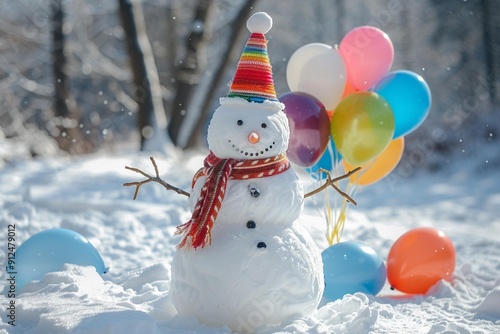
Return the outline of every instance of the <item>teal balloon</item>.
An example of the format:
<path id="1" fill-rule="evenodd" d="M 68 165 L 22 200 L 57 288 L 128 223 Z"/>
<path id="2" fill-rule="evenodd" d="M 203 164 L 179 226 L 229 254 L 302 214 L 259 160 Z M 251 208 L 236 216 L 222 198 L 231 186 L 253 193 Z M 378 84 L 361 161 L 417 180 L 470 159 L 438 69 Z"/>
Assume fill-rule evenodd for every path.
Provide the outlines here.
<path id="1" fill-rule="evenodd" d="M 413 72 L 405 70 L 401 70 L 388 73 L 371 89 L 375 92 L 382 96 L 386 100 L 393 110 L 395 121 L 395 126 L 394 139 L 409 134 L 421 125 L 427 117 L 431 106 L 431 92 L 428 85 L 421 76 Z"/>
<path id="2" fill-rule="evenodd" d="M 319 169 L 324 169 L 328 171 L 332 171 L 341 160 L 342 156 L 340 154 L 337 150 L 333 141 L 330 137 L 330 140 L 325 151 L 317 163 L 310 167 L 304 169 L 314 178 L 319 178 L 323 177 L 318 172 Z"/>
<path id="3" fill-rule="evenodd" d="M 375 295 L 381 290 L 385 283 L 386 279 L 386 268 L 383 260 L 372 248 L 357 242 L 343 242 L 332 245 L 322 252 L 322 256 L 325 282 L 324 297 L 332 301 L 343 298 L 347 294 L 353 294 L 357 292 L 361 292 L 366 294 Z"/>
<path id="4" fill-rule="evenodd" d="M 27 283 L 34 280 L 41 280 L 47 273 L 61 270 L 65 263 L 87 266 L 93 266 L 100 275 L 106 272 L 106 268 L 100 254 L 88 240 L 77 232 L 66 229 L 58 228 L 45 230 L 34 235 L 21 244 L 15 253 L 16 265 L 16 286 L 19 290 Z"/>

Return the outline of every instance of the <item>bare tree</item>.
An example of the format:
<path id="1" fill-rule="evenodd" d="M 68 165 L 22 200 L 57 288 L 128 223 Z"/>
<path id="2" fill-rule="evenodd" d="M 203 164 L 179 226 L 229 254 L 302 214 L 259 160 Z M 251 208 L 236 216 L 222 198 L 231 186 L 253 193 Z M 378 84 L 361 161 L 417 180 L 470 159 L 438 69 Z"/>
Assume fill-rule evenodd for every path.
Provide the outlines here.
<path id="1" fill-rule="evenodd" d="M 221 52 L 220 60 L 212 72 L 211 79 L 207 86 L 209 88 L 199 100 L 203 101 L 197 120 L 192 128 L 186 129 L 185 132 L 190 134 L 185 148 L 194 148 L 197 144 L 198 138 L 206 119 L 209 114 L 211 102 L 214 98 L 225 72 L 228 68 L 233 51 L 236 49 L 240 50 L 240 47 L 235 48 L 235 43 L 245 26 L 249 14 L 257 0 L 245 0 L 229 24 L 227 25 L 230 32 L 226 42 L 223 45 L 223 49 Z"/>
<path id="2" fill-rule="evenodd" d="M 495 86 L 500 84 L 498 82 L 500 71 L 500 64 L 498 60 L 500 59 L 500 48 L 497 41 L 500 36 L 500 24 L 497 20 L 493 19 L 500 9 L 500 1 L 496 0 L 482 0 L 481 2 L 483 18 L 483 32 L 485 44 L 485 52 L 487 71 L 487 79 L 489 92 L 492 102 L 496 107 L 500 107 L 500 87 Z"/>
<path id="3" fill-rule="evenodd" d="M 80 112 L 73 96 L 71 95 L 68 82 L 68 78 L 66 73 L 67 61 L 64 50 L 65 42 L 65 37 L 63 29 L 64 21 L 64 13 L 61 0 L 57 0 L 54 4 L 52 20 L 52 47 L 54 86 L 54 108 L 56 116 L 56 125 L 59 130 L 56 136 L 56 140 L 60 148 L 72 154 L 81 154 L 90 152 L 93 148 L 91 143 L 84 138 L 79 128 L 80 120 Z"/>
<path id="4" fill-rule="evenodd" d="M 149 138 L 157 131 L 165 130 L 167 123 L 165 112 L 163 105 L 161 88 L 152 49 L 147 34 L 141 4 L 128 0 L 119 0 L 119 12 L 126 38 L 126 42 L 130 60 L 130 65 L 133 73 L 134 89 L 134 98 L 138 105 L 138 122 L 141 139 L 141 149 L 144 149 L 145 141 Z"/>
<path id="5" fill-rule="evenodd" d="M 209 20 L 210 12 L 214 2 L 213 0 L 199 0 L 197 4 L 191 24 L 191 28 L 186 40 L 186 52 L 184 58 L 180 63 L 176 70 L 175 76 L 176 84 L 176 94 L 173 100 L 171 110 L 171 117 L 168 129 L 168 132 L 174 144 L 178 146 L 178 138 L 180 130 L 184 121 L 188 106 L 194 92 L 200 81 L 201 76 L 201 72 L 204 66 L 202 58 L 204 55 L 204 46 L 206 42 L 207 31 L 206 27 Z"/>

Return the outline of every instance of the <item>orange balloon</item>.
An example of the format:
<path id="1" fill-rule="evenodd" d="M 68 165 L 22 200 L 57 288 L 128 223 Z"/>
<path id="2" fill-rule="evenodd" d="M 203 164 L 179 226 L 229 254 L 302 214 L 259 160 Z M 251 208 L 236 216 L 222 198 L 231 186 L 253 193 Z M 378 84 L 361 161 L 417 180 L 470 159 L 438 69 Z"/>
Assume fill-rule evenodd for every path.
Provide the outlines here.
<path id="1" fill-rule="evenodd" d="M 433 228 L 415 228 L 402 235 L 394 244 L 389 253 L 387 261 L 387 279 L 392 287 L 402 292 L 413 294 L 425 294 L 431 286 L 442 279 L 451 281 L 453 272 L 455 267 L 456 257 L 455 249 L 453 243 L 443 232 Z"/>
<path id="2" fill-rule="evenodd" d="M 350 176 L 349 182 L 355 184 L 363 186 L 372 184 L 380 180 L 389 174 L 397 165 L 401 159 L 404 149 L 404 137 L 400 137 L 391 141 L 386 149 L 376 157 L 376 158 L 361 166 L 361 171 Z M 349 171 L 354 169 L 359 166 L 354 166 L 343 159 L 344 170 Z"/>
<path id="3" fill-rule="evenodd" d="M 333 115 L 334 111 L 334 110 L 327 110 L 327 113 L 330 120 L 330 122 Z"/>
<path id="4" fill-rule="evenodd" d="M 349 76 L 347 76 L 346 84 L 341 99 L 342 100 L 347 96 L 351 94 L 359 91 L 354 88 L 350 80 Z"/>

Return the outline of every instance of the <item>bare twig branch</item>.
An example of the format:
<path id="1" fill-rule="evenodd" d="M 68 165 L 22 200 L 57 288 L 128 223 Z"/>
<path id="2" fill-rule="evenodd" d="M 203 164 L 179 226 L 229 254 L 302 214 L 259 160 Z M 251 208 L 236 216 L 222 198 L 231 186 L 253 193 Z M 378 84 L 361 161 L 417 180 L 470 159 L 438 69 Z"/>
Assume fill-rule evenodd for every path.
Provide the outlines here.
<path id="1" fill-rule="evenodd" d="M 357 202 L 353 199 L 346 193 L 340 190 L 335 183 L 339 181 L 349 177 L 360 170 L 362 167 L 358 167 L 352 170 L 345 174 L 338 177 L 332 179 L 330 172 L 324 169 L 320 169 L 317 171 L 327 174 L 327 179 L 325 184 L 314 190 L 310 192 L 305 194 L 304 197 L 306 198 L 313 195 L 318 193 L 330 186 L 332 187 L 342 196 L 348 201 L 357 206 Z"/>
<path id="2" fill-rule="evenodd" d="M 152 176 L 145 172 L 137 168 L 126 166 L 124 167 L 127 169 L 140 174 L 147 178 L 142 181 L 130 182 L 124 183 L 123 186 L 136 186 L 133 198 L 134 201 L 136 199 L 139 191 L 139 188 L 143 185 L 150 182 L 156 182 L 164 186 L 166 190 L 171 190 L 181 195 L 184 195 L 188 197 L 191 195 L 189 193 L 166 182 L 160 178 L 159 173 L 158 167 L 154 158 L 150 156 L 150 159 L 154 168 L 156 176 Z"/>

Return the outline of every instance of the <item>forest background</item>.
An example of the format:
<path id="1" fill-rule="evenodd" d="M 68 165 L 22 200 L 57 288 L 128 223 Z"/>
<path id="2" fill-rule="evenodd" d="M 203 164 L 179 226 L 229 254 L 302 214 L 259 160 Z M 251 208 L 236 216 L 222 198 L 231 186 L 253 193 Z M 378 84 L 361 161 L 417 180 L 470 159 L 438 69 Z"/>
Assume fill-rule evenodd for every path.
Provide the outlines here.
<path id="1" fill-rule="evenodd" d="M 245 27 L 246 19 L 255 11 L 266 11 L 273 17 L 274 27 L 268 34 L 268 50 L 272 65 L 277 94 L 289 92 L 286 81 L 286 68 L 288 60 L 295 50 L 308 43 L 339 44 L 345 34 L 357 26 L 372 25 L 388 33 L 395 47 L 395 59 L 392 70 L 406 69 L 420 74 L 430 86 L 433 100 L 429 117 L 418 130 L 408 135 L 403 159 L 390 177 L 394 179 L 411 176 L 418 170 L 439 170 L 463 158 L 473 161 L 476 171 L 500 168 L 500 148 L 498 136 L 500 132 L 500 42 L 499 0 L 443 0 L 331 1 L 185 0 L 106 1 L 21 0 L 0 2 L 0 160 L 4 163 L 15 159 L 66 154 L 78 155 L 96 152 L 114 153 L 139 149 L 166 152 L 182 149 L 204 149 L 206 129 L 211 114 L 218 105 L 218 99 L 226 94 L 248 32 Z"/>

